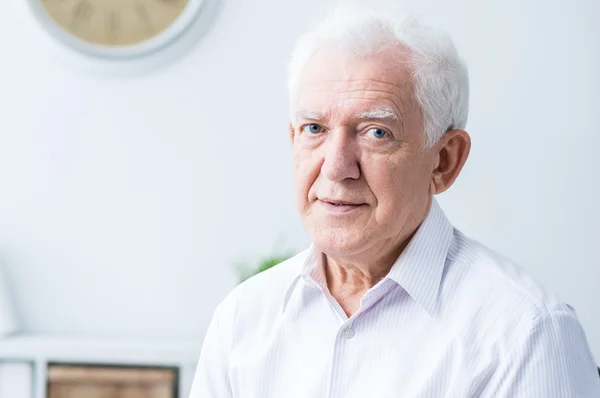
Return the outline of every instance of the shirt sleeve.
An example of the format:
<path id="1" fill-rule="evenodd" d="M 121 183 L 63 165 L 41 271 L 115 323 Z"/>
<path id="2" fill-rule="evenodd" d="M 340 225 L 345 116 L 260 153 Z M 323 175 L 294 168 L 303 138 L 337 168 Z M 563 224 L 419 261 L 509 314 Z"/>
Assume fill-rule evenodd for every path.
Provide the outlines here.
<path id="1" fill-rule="evenodd" d="M 190 398 L 233 398 L 230 384 L 228 370 L 228 360 L 224 342 L 224 335 L 221 330 L 219 318 L 220 312 L 220 305 L 215 311 L 206 333 L 202 347 L 200 356 L 190 394 Z"/>
<path id="2" fill-rule="evenodd" d="M 566 311 L 542 315 L 537 319 L 531 332 L 515 352 L 504 360 L 497 374 L 496 382 L 491 385 L 486 396 L 494 397 L 561 398 L 587 398 L 600 397 L 600 378 L 598 374 L 597 366 L 588 344 L 583 330 L 575 314 Z"/>

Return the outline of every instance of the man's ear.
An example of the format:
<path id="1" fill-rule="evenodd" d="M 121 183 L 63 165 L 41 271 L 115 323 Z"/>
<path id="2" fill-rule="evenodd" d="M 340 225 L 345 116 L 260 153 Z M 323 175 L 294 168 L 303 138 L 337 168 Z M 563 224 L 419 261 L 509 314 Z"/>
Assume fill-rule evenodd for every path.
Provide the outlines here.
<path id="1" fill-rule="evenodd" d="M 289 134 L 290 140 L 293 145 L 294 142 L 295 134 L 295 130 L 293 125 L 291 121 L 289 123 Z"/>
<path id="2" fill-rule="evenodd" d="M 444 134 L 431 150 L 436 151 L 436 155 L 437 159 L 432 172 L 430 187 L 431 194 L 439 194 L 445 191 L 451 187 L 459 175 L 470 153 L 471 143 L 470 137 L 466 131 L 462 130 L 450 130 Z"/>

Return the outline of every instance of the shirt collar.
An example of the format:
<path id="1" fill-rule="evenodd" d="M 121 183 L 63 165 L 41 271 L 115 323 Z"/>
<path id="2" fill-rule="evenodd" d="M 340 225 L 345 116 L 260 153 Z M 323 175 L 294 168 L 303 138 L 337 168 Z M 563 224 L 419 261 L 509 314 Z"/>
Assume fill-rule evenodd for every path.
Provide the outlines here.
<path id="1" fill-rule="evenodd" d="M 400 286 L 432 316 L 436 309 L 439 290 L 448 252 L 453 236 L 453 227 L 434 198 L 433 199 L 427 216 L 407 246 L 392 267 L 386 277 L 394 281 Z"/>
<path id="2" fill-rule="evenodd" d="M 400 286 L 432 316 L 435 312 L 440 285 L 448 251 L 453 235 L 453 227 L 434 197 L 431 204 L 428 214 L 407 246 L 393 265 L 386 277 L 394 281 Z M 323 253 L 316 250 L 312 243 L 301 261 L 301 267 L 297 276 L 288 287 L 282 308 L 284 312 L 295 286 L 300 280 L 323 287 L 326 282 L 323 257 Z"/>
<path id="3" fill-rule="evenodd" d="M 297 272 L 296 276 L 289 285 L 287 289 L 282 307 L 282 312 L 285 312 L 287 305 L 296 285 L 301 281 L 303 281 L 308 284 L 320 283 L 324 283 L 326 280 L 324 271 L 322 258 L 323 254 L 316 250 L 315 246 L 311 243 L 308 249 L 302 252 L 299 262 L 300 267 Z"/>

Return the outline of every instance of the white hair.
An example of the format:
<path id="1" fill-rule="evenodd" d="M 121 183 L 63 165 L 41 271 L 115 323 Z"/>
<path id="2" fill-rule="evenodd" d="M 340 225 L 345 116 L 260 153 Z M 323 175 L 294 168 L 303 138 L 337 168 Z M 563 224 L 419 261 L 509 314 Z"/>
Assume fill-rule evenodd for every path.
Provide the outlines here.
<path id="1" fill-rule="evenodd" d="M 316 50 L 325 45 L 329 44 L 349 55 L 364 58 L 376 53 L 387 46 L 399 43 L 408 48 L 416 100 L 423 115 L 426 138 L 426 146 L 432 146 L 448 129 L 465 129 L 468 113 L 469 85 L 467 67 L 460 57 L 450 37 L 443 31 L 420 23 L 416 17 L 397 11 L 395 7 L 364 5 L 347 3 L 338 5 L 332 10 L 311 30 L 299 37 L 292 53 L 288 68 L 288 86 L 290 97 L 290 112 L 294 115 L 299 85 L 303 70 Z"/>

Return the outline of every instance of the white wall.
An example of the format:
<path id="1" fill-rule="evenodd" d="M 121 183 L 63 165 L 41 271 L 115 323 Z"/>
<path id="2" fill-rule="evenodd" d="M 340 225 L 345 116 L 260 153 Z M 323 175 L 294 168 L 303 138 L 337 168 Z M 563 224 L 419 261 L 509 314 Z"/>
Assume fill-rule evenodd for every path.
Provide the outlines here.
<path id="1" fill-rule="evenodd" d="M 0 260 L 6 267 L 24 327 L 30 331 L 150 337 L 200 337 L 215 306 L 235 283 L 232 262 L 269 253 L 283 236 L 290 247 L 300 249 L 307 243 L 291 199 L 291 152 L 286 133 L 285 61 L 294 39 L 308 21 L 307 12 L 321 0 L 225 0 L 210 34 L 182 60 L 154 73 L 127 78 L 104 77 L 79 71 L 42 52 L 41 41 L 16 18 L 9 1 L 0 1 Z M 597 172 L 597 149 L 600 145 L 600 27 L 600 7 L 595 0 L 551 1 L 414 0 L 405 2 L 449 30 L 471 68 L 472 100 L 469 129 L 473 139 L 473 152 L 459 182 L 439 199 L 456 227 L 521 263 L 536 277 L 577 309 L 598 362 L 600 358 L 600 313 L 598 309 L 600 276 L 600 179 Z"/>

